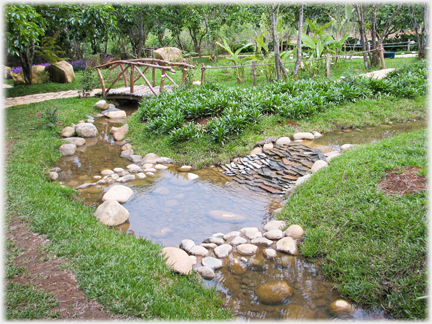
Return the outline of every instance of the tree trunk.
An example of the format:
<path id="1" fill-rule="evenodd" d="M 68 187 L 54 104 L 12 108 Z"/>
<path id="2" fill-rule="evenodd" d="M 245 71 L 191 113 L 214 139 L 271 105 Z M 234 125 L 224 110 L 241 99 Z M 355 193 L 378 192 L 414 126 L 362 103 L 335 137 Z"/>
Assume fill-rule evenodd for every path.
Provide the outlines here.
<path id="1" fill-rule="evenodd" d="M 193 41 L 193 44 L 194 52 L 198 53 L 198 54 L 201 59 L 201 53 L 200 42 L 198 42 L 198 40 L 194 32 L 190 27 L 189 29 L 189 33 Z"/>
<path id="2" fill-rule="evenodd" d="M 280 4 L 279 3 L 277 4 L 272 4 L 267 5 L 267 7 L 270 17 L 272 28 L 272 35 L 274 43 L 274 48 L 275 66 L 276 70 L 277 80 L 281 80 L 282 78 L 282 73 L 286 79 L 286 72 L 284 67 L 283 66 L 280 56 L 280 48 L 279 39 L 277 33 L 277 23 Z"/>
<path id="3" fill-rule="evenodd" d="M 383 44 L 384 40 L 388 37 L 388 31 L 391 24 L 394 19 L 400 10 L 402 6 L 402 4 L 399 4 L 399 5 L 390 18 L 387 22 L 382 33 L 379 38 L 378 45 L 379 49 Z"/>
<path id="4" fill-rule="evenodd" d="M 295 79 L 297 79 L 299 68 L 300 70 L 301 58 L 302 60 L 301 43 L 301 38 L 303 27 L 303 16 L 304 4 L 301 4 L 299 18 L 298 38 L 297 43 L 297 57 L 295 67 L 293 73 Z"/>
<path id="5" fill-rule="evenodd" d="M 31 57 L 29 52 L 29 48 L 27 48 L 21 53 L 20 58 L 22 63 L 23 75 L 24 80 L 27 85 L 31 85 L 32 83 L 32 64 Z"/>
<path id="6" fill-rule="evenodd" d="M 372 50 L 377 50 L 378 48 L 377 26 L 377 19 L 376 14 L 379 9 L 382 5 L 378 5 L 378 7 L 373 6 L 372 13 L 371 31 L 372 43 Z M 372 54 L 371 65 L 375 67 L 378 66 L 379 62 L 379 55 L 378 51 L 373 51 Z"/>
<path id="7" fill-rule="evenodd" d="M 364 14 L 362 5 L 354 4 L 353 5 L 355 8 L 358 15 L 358 19 L 359 29 L 361 41 L 362 46 L 365 69 L 370 69 L 367 52 L 367 38 L 365 28 L 364 18 L 363 14 Z"/>
<path id="8" fill-rule="evenodd" d="M 428 42 L 428 33 L 429 35 L 428 28 L 428 21 L 429 17 L 428 8 L 428 4 L 424 4 L 423 13 L 423 21 L 424 21 L 421 34 L 421 39 L 422 49 L 420 53 L 420 47 L 418 57 L 421 58 L 425 58 L 428 53 L 427 54 Z"/>

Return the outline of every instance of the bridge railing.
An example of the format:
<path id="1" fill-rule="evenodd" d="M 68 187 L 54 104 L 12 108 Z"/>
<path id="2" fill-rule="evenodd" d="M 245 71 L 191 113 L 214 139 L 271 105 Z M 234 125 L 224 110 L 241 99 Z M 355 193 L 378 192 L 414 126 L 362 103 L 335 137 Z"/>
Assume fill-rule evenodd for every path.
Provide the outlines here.
<path id="1" fill-rule="evenodd" d="M 95 67 L 101 82 L 103 98 L 105 97 L 120 78 L 123 78 L 126 87 L 130 87 L 130 94 L 134 94 L 134 86 L 139 79 L 143 78 L 145 82 L 155 96 L 157 96 L 157 94 L 153 88 L 156 86 L 156 69 L 161 70 L 161 76 L 159 92 L 163 90 L 165 83 L 165 77 L 175 86 L 178 87 L 177 83 L 167 74 L 167 72 L 176 73 L 173 67 L 179 67 L 182 71 L 182 85 L 184 85 L 186 80 L 186 75 L 188 68 L 194 68 L 196 66 L 182 62 L 171 62 L 163 60 L 151 58 L 139 58 L 141 59 L 119 60 L 96 66 Z M 108 70 L 112 70 L 120 66 L 121 70 L 117 76 L 108 88 L 106 88 L 104 79 L 101 70 L 103 68 L 108 68 Z M 150 69 L 152 69 L 152 82 L 149 81 L 145 74 Z M 130 70 L 130 74 L 129 81 L 126 74 L 126 70 Z M 138 72 L 138 76 L 134 78 L 134 72 Z M 144 68 L 141 72 L 140 68 Z"/>

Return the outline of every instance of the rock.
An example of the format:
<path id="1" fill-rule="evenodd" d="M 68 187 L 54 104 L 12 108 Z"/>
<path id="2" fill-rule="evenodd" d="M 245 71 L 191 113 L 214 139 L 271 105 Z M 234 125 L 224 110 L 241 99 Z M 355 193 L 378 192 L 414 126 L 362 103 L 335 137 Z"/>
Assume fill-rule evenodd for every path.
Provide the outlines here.
<path id="1" fill-rule="evenodd" d="M 232 222 L 237 223 L 246 220 L 246 217 L 236 214 L 233 213 L 220 210 L 213 210 L 209 212 L 208 211 L 208 216 L 214 220 L 224 222 Z"/>
<path id="2" fill-rule="evenodd" d="M 292 288 L 284 281 L 279 281 L 275 282 L 266 283 L 262 285 L 256 290 L 255 294 L 260 302 L 266 304 L 274 305 L 281 304 L 288 298 L 292 296 L 293 292 Z"/>
<path id="3" fill-rule="evenodd" d="M 51 172 L 49 173 L 49 177 L 52 181 L 56 181 L 58 178 L 58 173 L 56 172 Z"/>
<path id="4" fill-rule="evenodd" d="M 314 139 L 314 135 L 312 133 L 302 132 L 298 132 L 300 133 L 295 133 L 293 136 L 294 140 L 312 140 Z"/>
<path id="5" fill-rule="evenodd" d="M 183 61 L 183 57 L 182 53 L 180 49 L 175 47 L 163 47 L 153 51 L 153 56 L 155 59 L 159 59 L 172 62 L 181 62 Z"/>
<path id="6" fill-rule="evenodd" d="M 242 244 L 237 246 L 237 252 L 242 255 L 248 256 L 253 255 L 257 252 L 258 248 L 257 246 L 250 244 Z"/>
<path id="7" fill-rule="evenodd" d="M 76 145 L 74 144 L 62 144 L 59 149 L 63 157 L 64 156 L 71 156 L 75 154 L 76 149 Z"/>
<path id="8" fill-rule="evenodd" d="M 344 151 L 345 151 L 352 147 L 353 146 L 355 145 L 352 144 L 345 144 L 341 146 L 341 150 Z"/>
<path id="9" fill-rule="evenodd" d="M 164 170 L 168 169 L 168 167 L 161 164 L 157 164 L 156 166 L 155 164 L 155 169 L 160 170 Z"/>
<path id="10" fill-rule="evenodd" d="M 134 154 L 132 153 L 134 153 L 132 149 L 127 149 L 129 150 L 125 150 L 121 152 L 121 157 L 125 157 L 126 158 L 132 155 Z"/>
<path id="11" fill-rule="evenodd" d="M 68 142 L 77 146 L 77 147 L 85 145 L 86 141 L 84 138 L 78 137 L 67 137 L 63 139 L 63 140 Z"/>
<path id="12" fill-rule="evenodd" d="M 212 234 L 212 236 L 210 237 L 217 238 L 222 238 L 223 240 L 224 235 L 225 234 L 220 232 L 218 233 Z"/>
<path id="13" fill-rule="evenodd" d="M 224 239 L 220 237 L 211 237 L 210 239 L 209 237 L 209 242 L 212 243 L 214 243 L 218 245 L 221 245 L 225 243 Z"/>
<path id="14" fill-rule="evenodd" d="M 228 233 L 223 236 L 223 239 L 227 241 L 232 239 L 240 235 L 240 232 L 238 231 L 233 231 Z"/>
<path id="15" fill-rule="evenodd" d="M 71 64 L 65 61 L 59 61 L 45 67 L 45 72 L 46 70 L 49 74 L 50 78 L 52 82 L 61 83 L 70 83 L 74 81 L 75 80 L 75 76 L 73 68 Z"/>
<path id="16" fill-rule="evenodd" d="M 192 255 L 189 256 L 189 257 L 192 261 L 192 265 L 196 265 L 197 263 L 197 257 Z"/>
<path id="17" fill-rule="evenodd" d="M 339 152 L 336 154 L 331 155 L 326 158 L 326 162 L 328 163 L 334 158 L 341 155 Z"/>
<path id="18" fill-rule="evenodd" d="M 286 227 L 286 223 L 283 221 L 275 220 L 273 220 L 269 222 L 264 226 L 264 231 L 269 231 L 277 229 L 282 230 Z"/>
<path id="19" fill-rule="evenodd" d="M 127 117 L 126 112 L 123 110 L 119 110 L 117 111 L 111 111 L 104 114 L 107 117 L 111 119 L 122 119 Z"/>
<path id="20" fill-rule="evenodd" d="M 133 163 L 138 163 L 142 160 L 142 156 L 141 155 L 137 155 L 131 154 L 133 155 L 130 155 L 126 158 Z"/>
<path id="21" fill-rule="evenodd" d="M 125 172 L 126 171 L 122 168 L 115 168 L 112 170 L 116 173 L 120 174 Z"/>
<path id="22" fill-rule="evenodd" d="M 214 249 L 214 251 L 215 255 L 219 258 L 224 258 L 228 257 L 232 250 L 232 246 L 228 244 L 222 244 Z"/>
<path id="23" fill-rule="evenodd" d="M 41 84 L 45 83 L 49 81 L 49 76 L 45 69 L 45 66 L 39 65 L 35 66 L 32 66 L 32 84 Z M 16 74 L 12 72 L 10 74 L 12 77 L 14 81 L 14 86 L 26 84 L 24 78 L 22 70 L 20 73 Z"/>
<path id="24" fill-rule="evenodd" d="M 104 169 L 106 170 L 102 170 L 101 173 L 102 175 L 107 176 L 105 175 L 110 175 L 114 173 L 115 172 L 109 169 Z"/>
<path id="25" fill-rule="evenodd" d="M 214 243 L 204 243 L 200 244 L 200 245 L 207 249 L 211 249 L 211 250 L 215 249 L 218 245 Z"/>
<path id="26" fill-rule="evenodd" d="M 272 149 L 274 147 L 273 143 L 268 143 L 263 145 L 263 149 L 268 150 L 268 149 Z"/>
<path id="27" fill-rule="evenodd" d="M 113 180 L 116 180 L 120 178 L 120 176 L 118 174 L 114 173 L 110 175 Z"/>
<path id="28" fill-rule="evenodd" d="M 201 81 L 195 80 L 197 81 L 193 81 L 192 84 L 192 85 L 196 86 L 200 86 L 201 85 Z"/>
<path id="29" fill-rule="evenodd" d="M 249 155 L 255 155 L 259 153 L 262 153 L 262 148 L 260 147 L 255 147 L 254 149 L 250 151 Z"/>
<path id="30" fill-rule="evenodd" d="M 109 108 L 102 112 L 102 115 L 105 116 L 107 116 L 105 115 L 111 112 L 117 111 L 121 111 L 122 110 L 114 107 L 109 107 Z M 110 106 L 110 104 L 108 105 Z"/>
<path id="31" fill-rule="evenodd" d="M 196 269 L 196 271 L 200 274 L 202 278 L 209 280 L 213 279 L 215 276 L 215 274 L 212 268 L 206 266 L 202 266 Z"/>
<path id="32" fill-rule="evenodd" d="M 154 173 L 152 172 L 146 172 L 145 174 L 148 176 L 154 176 Z"/>
<path id="33" fill-rule="evenodd" d="M 98 133 L 97 129 L 95 125 L 91 123 L 79 123 L 75 128 L 75 130 L 78 136 L 86 138 L 91 137 L 96 137 L 96 136 Z"/>
<path id="34" fill-rule="evenodd" d="M 326 162 L 322 160 L 317 160 L 313 165 L 310 171 L 312 174 L 315 173 L 321 169 L 324 168 L 328 166 L 327 162 Z"/>
<path id="35" fill-rule="evenodd" d="M 213 257 L 204 257 L 201 262 L 203 266 L 207 266 L 215 270 L 221 268 L 223 265 L 222 261 Z"/>
<path id="36" fill-rule="evenodd" d="M 241 262 L 237 259 L 235 259 L 230 262 L 229 267 L 230 272 L 236 275 L 241 275 L 247 272 L 248 268 L 247 265 Z"/>
<path id="37" fill-rule="evenodd" d="M 128 124 L 126 124 L 116 130 L 113 135 L 114 139 L 117 141 L 123 140 L 126 135 L 127 131 L 128 133 L 129 128 Z"/>
<path id="38" fill-rule="evenodd" d="M 157 159 L 159 158 L 159 156 L 153 153 L 147 153 L 149 154 L 145 155 L 141 161 L 142 166 L 143 165 L 147 163 L 151 163 L 155 164 Z"/>
<path id="39" fill-rule="evenodd" d="M 116 185 L 112 187 L 103 195 L 102 199 L 103 201 L 112 200 L 118 201 L 118 202 L 123 204 L 130 200 L 130 199 L 133 195 L 133 190 L 128 187 L 121 185 Z"/>
<path id="40" fill-rule="evenodd" d="M 179 171 L 184 172 L 190 171 L 192 167 L 191 166 L 183 165 L 182 167 L 178 169 Z"/>
<path id="41" fill-rule="evenodd" d="M 139 179 L 143 179 L 146 178 L 146 175 L 142 172 L 139 173 L 135 176 Z"/>
<path id="42" fill-rule="evenodd" d="M 192 269 L 193 261 L 186 252 L 178 248 L 172 247 L 166 247 L 162 249 L 162 253 L 167 257 L 166 265 L 171 268 L 176 272 L 182 274 L 188 274 Z"/>
<path id="43" fill-rule="evenodd" d="M 109 108 L 109 107 L 108 103 L 104 100 L 100 100 L 93 105 L 93 106 L 98 109 L 103 110 L 105 110 Z"/>
<path id="44" fill-rule="evenodd" d="M 296 265 L 296 259 L 294 256 L 288 255 L 284 255 L 279 258 L 276 259 L 276 263 L 280 266 L 284 268 L 294 268 Z"/>
<path id="45" fill-rule="evenodd" d="M 199 178 L 199 176 L 195 174 L 191 173 L 187 173 L 188 180 L 194 180 L 198 178 Z"/>
<path id="46" fill-rule="evenodd" d="M 289 137 L 282 137 L 278 139 L 275 144 L 280 145 L 282 145 L 290 143 L 291 141 Z"/>
<path id="47" fill-rule="evenodd" d="M 129 217 L 129 213 L 126 208 L 125 208 L 118 202 L 114 200 L 107 200 L 98 207 L 94 215 L 97 218 L 104 224 L 110 226 L 114 226 L 122 224 L 127 221 Z"/>
<path id="48" fill-rule="evenodd" d="M 298 255 L 299 253 L 297 247 L 296 241 L 291 237 L 285 237 L 276 242 L 276 250 L 279 251 L 287 253 L 291 255 Z"/>
<path id="49" fill-rule="evenodd" d="M 118 178 L 116 181 L 119 182 L 124 182 L 131 181 L 135 180 L 135 175 L 128 174 Z"/>
<path id="50" fill-rule="evenodd" d="M 307 175 L 298 178 L 295 183 L 296 186 L 300 185 L 308 180 L 311 176 L 310 174 L 305 174 Z"/>
<path id="51" fill-rule="evenodd" d="M 246 239 L 242 237 L 238 236 L 234 238 L 230 243 L 230 244 L 234 246 L 237 245 L 244 244 L 248 242 L 247 239 Z"/>
<path id="52" fill-rule="evenodd" d="M 77 189 L 86 189 L 88 188 L 96 185 L 96 183 L 85 183 L 81 185 L 80 185 L 74 188 Z"/>
<path id="53" fill-rule="evenodd" d="M 88 118 L 87 121 L 87 123 L 94 123 L 94 119 Z"/>
<path id="54" fill-rule="evenodd" d="M 274 242 L 264 237 L 258 237 L 251 240 L 251 244 L 253 244 L 259 246 L 266 246 L 268 247 Z"/>
<path id="55" fill-rule="evenodd" d="M 166 157 L 161 157 L 157 159 L 156 159 L 155 163 L 158 164 L 171 163 L 171 159 Z"/>
<path id="56" fill-rule="evenodd" d="M 126 167 L 130 173 L 134 173 L 141 172 L 142 170 L 138 165 L 134 164 L 130 164 Z"/>
<path id="57" fill-rule="evenodd" d="M 339 299 L 329 305 L 329 311 L 333 314 L 337 316 L 348 316 L 352 314 L 355 310 L 355 308 L 350 304 L 344 300 L 340 299 Z"/>
<path id="58" fill-rule="evenodd" d="M 126 144 L 122 146 L 121 145 L 121 149 L 122 151 L 127 150 L 132 148 L 132 145 L 128 143 Z"/>
<path id="59" fill-rule="evenodd" d="M 95 176 L 93 176 L 93 178 L 98 180 L 102 178 L 101 176 L 97 175 Z"/>
<path id="60" fill-rule="evenodd" d="M 62 137 L 64 137 L 68 138 L 74 136 L 76 134 L 75 129 L 76 128 L 68 126 L 64 128 L 63 127 L 62 133 Z"/>
<path id="61" fill-rule="evenodd" d="M 243 228 L 240 230 L 241 234 L 245 235 L 247 238 L 251 239 L 251 240 L 255 238 L 262 237 L 262 235 L 259 229 L 255 227 L 246 227 L 248 228 Z"/>
<path id="62" fill-rule="evenodd" d="M 282 231 L 278 229 L 274 229 L 269 231 L 264 234 L 267 239 L 274 240 L 278 240 L 285 236 L 284 235 Z"/>
<path id="63" fill-rule="evenodd" d="M 322 134 L 318 133 L 320 132 L 314 131 L 312 133 L 314 137 L 314 138 L 318 138 L 322 137 Z"/>
<path id="64" fill-rule="evenodd" d="M 152 163 L 146 163 L 143 165 L 143 169 L 146 169 L 153 168 L 154 164 Z"/>
<path id="65" fill-rule="evenodd" d="M 57 173 L 62 171 L 61 168 L 57 167 L 54 167 L 49 170 L 52 172 L 57 172 Z"/>
<path id="66" fill-rule="evenodd" d="M 198 256 L 202 256 L 204 257 L 208 255 L 208 250 L 205 248 L 201 246 L 194 246 L 196 247 L 191 248 L 189 252 L 190 254 Z"/>
<path id="67" fill-rule="evenodd" d="M 264 251 L 264 256 L 268 258 L 276 258 L 277 256 L 277 251 L 273 249 L 269 248 L 265 250 Z"/>
<path id="68" fill-rule="evenodd" d="M 285 231 L 285 233 L 287 237 L 291 237 L 296 240 L 301 238 L 303 236 L 304 232 L 304 231 L 301 226 L 297 225 L 290 225 Z"/>
<path id="69" fill-rule="evenodd" d="M 283 315 L 283 320 L 293 320 L 291 321 L 300 320 L 310 320 L 315 319 L 315 313 L 313 310 L 300 306 L 301 305 L 289 304 L 286 309 L 287 311 L 285 315 Z"/>

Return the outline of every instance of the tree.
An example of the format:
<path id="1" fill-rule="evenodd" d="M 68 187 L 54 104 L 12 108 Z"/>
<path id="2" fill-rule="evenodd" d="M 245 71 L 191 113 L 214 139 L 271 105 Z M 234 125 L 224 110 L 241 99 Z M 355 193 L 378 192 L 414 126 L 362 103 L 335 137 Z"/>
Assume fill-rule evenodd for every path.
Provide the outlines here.
<path id="1" fill-rule="evenodd" d="M 275 65 L 277 80 L 281 80 L 282 78 L 281 72 L 286 78 L 287 73 L 282 63 L 280 55 L 280 46 L 279 39 L 277 31 L 277 25 L 280 7 L 280 3 L 267 4 L 267 9 L 270 17 L 271 25 L 271 31 L 274 44 L 274 51 Z"/>
<path id="2" fill-rule="evenodd" d="M 8 53 L 11 55 L 16 55 L 21 59 L 22 65 L 25 84 L 32 85 L 32 63 L 34 52 L 35 43 L 38 42 L 40 37 L 44 35 L 44 30 L 45 22 L 41 15 L 37 13 L 35 9 L 28 5 L 11 5 L 5 7 L 6 17 L 6 35 L 8 47 Z"/>
<path id="3" fill-rule="evenodd" d="M 293 73 L 295 79 L 297 79 L 298 72 L 300 67 L 302 57 L 301 46 L 301 36 L 303 32 L 303 20 L 304 4 L 302 3 L 300 8 L 299 17 L 298 35 L 297 46 L 297 55 L 295 67 Z"/>

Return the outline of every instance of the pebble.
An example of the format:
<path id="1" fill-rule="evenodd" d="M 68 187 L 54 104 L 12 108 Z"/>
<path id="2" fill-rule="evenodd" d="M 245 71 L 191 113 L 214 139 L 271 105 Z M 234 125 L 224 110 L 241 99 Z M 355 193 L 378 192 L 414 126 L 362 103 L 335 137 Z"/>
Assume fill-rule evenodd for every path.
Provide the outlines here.
<path id="1" fill-rule="evenodd" d="M 273 220 L 269 222 L 264 226 L 264 231 L 269 231 L 277 229 L 281 230 L 285 228 L 286 227 L 286 223 L 283 221 L 275 220 Z"/>
<path id="2" fill-rule="evenodd" d="M 212 268 L 206 266 L 202 266 L 196 269 L 196 270 L 202 277 L 203 278 L 209 280 L 213 279 L 215 276 L 215 274 Z"/>
<path id="3" fill-rule="evenodd" d="M 265 233 L 265 237 L 268 239 L 272 240 L 276 240 L 280 239 L 284 236 L 283 232 L 279 229 L 274 229 Z"/>
<path id="4" fill-rule="evenodd" d="M 222 244 L 214 249 L 214 251 L 215 255 L 219 258 L 224 258 L 228 257 L 232 250 L 232 246 L 228 244 Z"/>
<path id="5" fill-rule="evenodd" d="M 277 257 L 277 251 L 273 249 L 269 248 L 265 250 L 264 251 L 264 256 L 268 258 L 273 258 Z"/>
<path id="6" fill-rule="evenodd" d="M 186 251 L 187 252 L 189 252 L 192 248 L 196 246 L 194 242 L 192 240 L 188 239 L 185 239 L 181 241 L 180 248 Z"/>
<path id="7" fill-rule="evenodd" d="M 233 231 L 228 233 L 223 236 L 223 239 L 227 241 L 233 239 L 241 234 L 240 233 L 239 231 Z"/>
<path id="8" fill-rule="evenodd" d="M 245 238 L 238 236 L 234 238 L 230 243 L 230 244 L 234 246 L 237 245 L 244 244 L 248 242 Z"/>
<path id="9" fill-rule="evenodd" d="M 201 262 L 203 266 L 207 266 L 213 269 L 218 269 L 222 267 L 223 265 L 222 261 L 213 257 L 204 257 Z"/>
<path id="10" fill-rule="evenodd" d="M 208 250 L 205 248 L 201 246 L 194 246 L 194 247 L 190 249 L 189 253 L 193 255 L 199 256 L 203 256 L 204 257 L 208 255 Z"/>
<path id="11" fill-rule="evenodd" d="M 237 246 L 237 252 L 242 255 L 248 256 L 253 255 L 257 252 L 258 248 L 257 246 L 250 244 L 242 244 Z"/>

